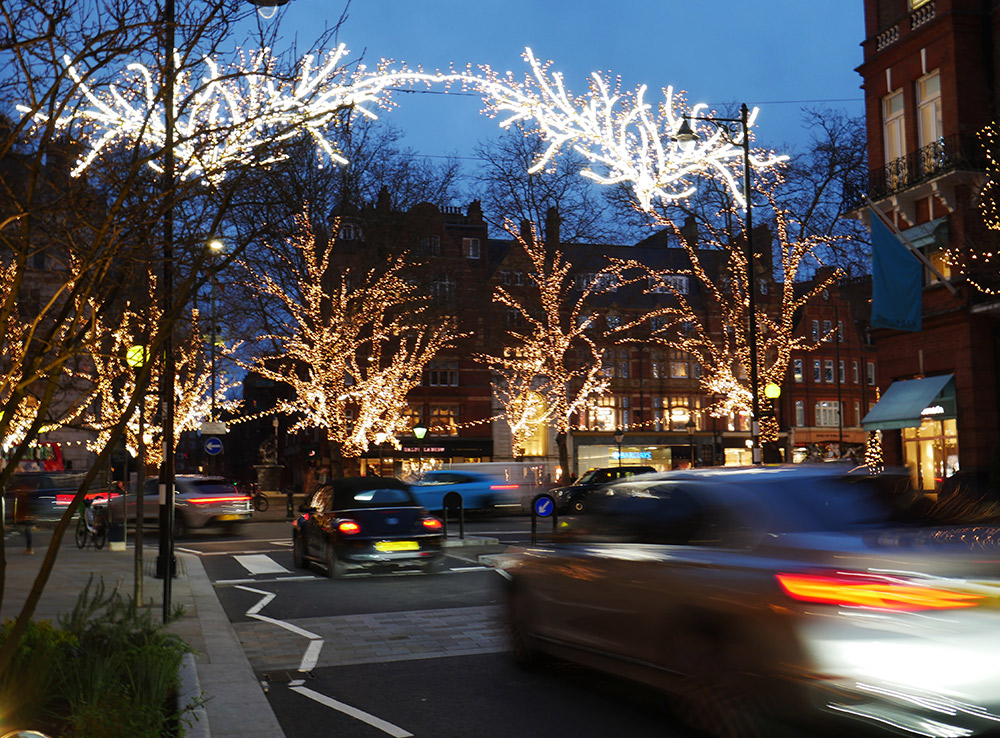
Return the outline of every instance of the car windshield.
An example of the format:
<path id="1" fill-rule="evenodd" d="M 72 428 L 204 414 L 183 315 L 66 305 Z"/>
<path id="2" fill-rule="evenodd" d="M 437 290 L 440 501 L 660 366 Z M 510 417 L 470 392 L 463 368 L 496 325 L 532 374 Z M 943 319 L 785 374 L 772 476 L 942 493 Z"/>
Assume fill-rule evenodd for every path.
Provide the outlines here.
<path id="1" fill-rule="evenodd" d="M 582 475 L 578 480 L 576 480 L 575 484 L 582 485 L 591 483 L 594 479 L 597 473 L 597 470 L 589 470 Z"/>

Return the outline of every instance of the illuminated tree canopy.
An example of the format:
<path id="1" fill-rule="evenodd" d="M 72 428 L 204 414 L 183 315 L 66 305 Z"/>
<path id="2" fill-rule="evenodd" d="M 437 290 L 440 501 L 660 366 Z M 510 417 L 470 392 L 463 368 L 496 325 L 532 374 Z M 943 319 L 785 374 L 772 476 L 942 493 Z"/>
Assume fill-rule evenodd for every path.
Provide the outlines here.
<path id="1" fill-rule="evenodd" d="M 244 367 L 274 381 L 289 383 L 295 393 L 293 399 L 279 402 L 277 410 L 298 419 L 292 429 L 321 428 L 344 458 L 358 456 L 379 438 L 393 438 L 408 431 L 405 415 L 407 393 L 421 381 L 425 364 L 461 336 L 450 322 L 431 319 L 430 298 L 419 294 L 417 286 L 405 278 L 406 254 L 391 257 L 379 267 L 366 270 L 336 264 L 333 239 L 318 240 L 306 215 L 298 218 L 298 231 L 284 243 L 273 243 L 268 247 L 294 280 L 290 284 L 272 274 L 248 269 L 249 285 L 279 304 L 286 316 L 279 330 L 261 337 L 262 349 L 257 359 Z M 337 233 L 340 225 L 335 220 L 331 232 Z"/>
<path id="2" fill-rule="evenodd" d="M 657 203 L 685 199 L 696 191 L 692 179 L 715 176 L 726 182 L 738 202 L 743 202 L 742 188 L 734 172 L 741 164 L 742 140 L 725 138 L 721 131 L 705 126 L 701 140 L 682 146 L 674 140 L 685 115 L 700 116 L 707 108 L 701 104 L 688 108 L 682 97 L 665 87 L 663 101 L 657 105 L 648 102 L 646 85 L 629 92 L 621 90 L 620 81 L 593 72 L 586 95 L 575 95 L 567 89 L 562 75 L 538 60 L 530 48 L 523 53 L 530 70 L 519 81 L 511 71 L 501 75 L 487 66 L 431 73 L 384 60 L 371 72 L 362 66 L 350 71 L 345 64 L 346 47 L 342 44 L 326 55 L 302 57 L 294 76 L 285 80 L 277 74 L 277 62 L 267 49 L 242 54 L 238 62 L 228 66 L 211 57 L 205 57 L 206 75 L 197 82 L 191 74 L 178 74 L 176 86 L 178 140 L 174 147 L 182 177 L 202 176 L 211 182 L 224 178 L 227 168 L 239 164 L 265 165 L 283 157 L 273 144 L 300 133 L 308 133 L 334 164 L 347 163 L 326 130 L 342 110 L 377 117 L 372 107 L 388 107 L 391 88 L 418 84 L 475 89 L 503 128 L 519 122 L 546 142 L 545 149 L 529 171 L 542 171 L 560 151 L 571 147 L 590 163 L 581 174 L 603 185 L 629 184 L 645 211 Z M 111 142 L 120 141 L 162 150 L 165 140 L 165 122 L 150 69 L 138 63 L 128 65 L 119 84 L 98 92 L 82 82 L 68 56 L 65 62 L 85 102 L 53 122 L 60 128 L 74 127 L 90 141 L 90 148 L 73 169 L 79 175 Z M 785 157 L 753 154 L 753 167 L 771 168 Z M 750 126 L 758 111 L 751 111 Z"/>

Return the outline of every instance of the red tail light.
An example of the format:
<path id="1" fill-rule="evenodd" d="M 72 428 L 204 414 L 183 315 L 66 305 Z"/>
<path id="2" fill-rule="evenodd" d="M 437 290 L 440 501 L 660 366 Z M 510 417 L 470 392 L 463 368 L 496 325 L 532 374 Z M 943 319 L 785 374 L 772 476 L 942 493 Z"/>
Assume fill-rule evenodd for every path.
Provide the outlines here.
<path id="1" fill-rule="evenodd" d="M 342 520 L 336 525 L 337 529 L 341 534 L 348 535 L 354 535 L 360 533 L 361 527 L 356 521 L 350 520 Z"/>
<path id="2" fill-rule="evenodd" d="M 511 490 L 518 489 L 519 485 L 515 484 L 499 484 L 495 485 L 491 485 L 490 488 L 492 490 Z"/>
<path id="3" fill-rule="evenodd" d="M 980 595 L 956 592 L 901 579 L 857 573 L 840 572 L 830 575 L 794 574 L 783 573 L 775 575 L 784 590 L 790 597 L 800 601 L 898 611 L 910 611 L 963 608 L 976 606 L 984 598 Z"/>
<path id="4" fill-rule="evenodd" d="M 442 529 L 442 522 L 436 518 L 429 517 L 421 519 L 422 524 L 426 529 L 436 531 Z"/>
<path id="5" fill-rule="evenodd" d="M 185 501 L 195 504 L 210 504 L 230 502 L 245 502 L 251 499 L 247 496 L 243 495 L 226 495 L 222 496 L 213 496 L 205 497 L 189 498 Z"/>

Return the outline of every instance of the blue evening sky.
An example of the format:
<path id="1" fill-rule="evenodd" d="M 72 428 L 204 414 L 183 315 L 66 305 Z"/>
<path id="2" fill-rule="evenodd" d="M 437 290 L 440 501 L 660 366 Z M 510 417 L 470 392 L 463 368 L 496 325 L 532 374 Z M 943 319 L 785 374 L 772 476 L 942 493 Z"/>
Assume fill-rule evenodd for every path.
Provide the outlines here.
<path id="1" fill-rule="evenodd" d="M 760 107 L 756 143 L 780 150 L 805 146 L 808 137 L 801 124 L 802 106 L 839 108 L 860 116 L 862 110 L 860 78 L 853 69 L 862 62 L 863 0 L 839 0 L 835 4 L 804 0 L 480 0 L 353 0 L 338 39 L 351 48 L 353 58 L 363 53 L 369 66 L 386 56 L 431 70 L 470 62 L 520 74 L 528 68 L 519 55 L 529 45 L 538 58 L 552 60 L 572 92 L 585 93 L 589 72 L 601 69 L 620 76 L 625 90 L 647 83 L 650 102 L 660 99 L 659 90 L 668 85 L 687 92 L 688 101 L 721 105 L 743 102 Z M 395 94 L 399 107 L 383 115 L 405 133 L 404 144 L 423 156 L 470 155 L 476 141 L 496 135 L 496 123 L 480 113 L 481 101 L 473 96 L 426 94 Z M 311 47 L 325 24 L 334 25 L 344 5 L 338 0 L 293 0 L 284 10 L 283 44 L 296 40 L 300 52 Z"/>

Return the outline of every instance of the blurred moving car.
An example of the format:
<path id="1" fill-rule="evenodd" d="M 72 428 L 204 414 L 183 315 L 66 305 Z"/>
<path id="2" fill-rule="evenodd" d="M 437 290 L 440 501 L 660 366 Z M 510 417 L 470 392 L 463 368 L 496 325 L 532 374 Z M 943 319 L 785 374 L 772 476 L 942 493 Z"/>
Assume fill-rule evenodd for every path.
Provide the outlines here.
<path id="1" fill-rule="evenodd" d="M 882 480 L 821 465 L 797 468 L 709 469 L 662 473 L 615 483 L 597 515 L 580 517 L 562 540 L 518 554 L 507 568 L 509 631 L 513 656 L 526 665 L 545 655 L 566 659 L 662 689 L 673 697 L 679 719 L 707 734 L 732 738 L 776 734 L 774 729 L 793 727 L 796 735 L 814 735 L 830 721 L 849 719 L 902 735 L 962 736 L 997 730 L 1000 721 L 1000 529 L 997 525 L 930 525 L 916 511 L 913 492 L 888 492 Z"/>
<path id="2" fill-rule="evenodd" d="M 30 502 L 31 514 L 36 521 L 57 521 L 73 498 L 85 475 L 81 473 L 37 472 L 15 472 L 8 483 L 4 497 L 4 511 L 5 521 L 10 523 L 15 513 L 15 505 L 19 495 L 23 501 L 26 495 Z"/>
<path id="3" fill-rule="evenodd" d="M 328 577 L 333 578 L 343 575 L 350 566 L 368 566 L 382 564 L 419 566 L 429 573 L 436 571 L 442 558 L 443 526 L 440 520 L 431 516 L 415 497 L 406 483 L 391 477 L 357 477 L 335 480 L 315 491 L 309 501 L 299 509 L 303 514 L 293 523 L 292 537 L 294 564 L 303 569 L 311 560 L 325 566 Z"/>
<path id="4" fill-rule="evenodd" d="M 221 526 L 228 530 L 233 530 L 252 517 L 249 495 L 238 491 L 233 481 L 222 477 L 208 477 L 192 475 L 177 475 L 175 479 L 174 502 L 174 538 L 183 538 L 189 530 L 213 526 Z M 143 487 L 143 527 L 156 527 L 159 523 L 159 483 L 157 479 L 147 479 Z M 137 495 L 132 491 L 121 497 L 115 497 L 111 499 L 110 515 L 112 520 L 119 521 L 124 513 L 129 524 L 136 519 Z"/>
<path id="5" fill-rule="evenodd" d="M 656 469 L 649 466 L 630 466 L 591 468 L 569 486 L 554 488 L 550 493 L 556 501 L 557 506 L 561 512 L 569 512 L 579 514 L 588 511 L 589 498 L 598 490 L 615 481 L 639 474 L 655 473 Z"/>
<path id="6" fill-rule="evenodd" d="M 433 470 L 422 473 L 411 485 L 411 490 L 421 505 L 431 511 L 443 511 L 446 496 L 455 493 L 461 495 L 463 509 L 468 510 L 501 510 L 508 508 L 516 512 L 520 510 L 522 493 L 520 484 L 507 482 L 489 474 L 468 470 L 457 471 L 447 470 Z"/>

